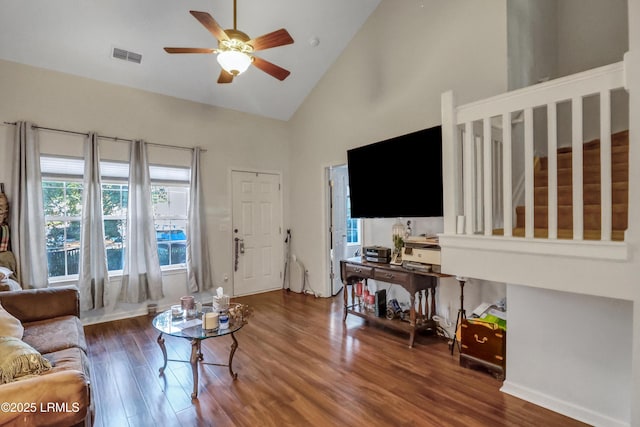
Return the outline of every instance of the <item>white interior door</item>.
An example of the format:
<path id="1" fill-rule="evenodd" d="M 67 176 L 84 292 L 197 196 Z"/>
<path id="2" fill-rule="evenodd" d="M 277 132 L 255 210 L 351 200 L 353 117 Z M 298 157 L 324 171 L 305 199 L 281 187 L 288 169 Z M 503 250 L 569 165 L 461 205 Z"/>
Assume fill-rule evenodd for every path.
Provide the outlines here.
<path id="1" fill-rule="evenodd" d="M 233 276 L 234 296 L 247 295 L 282 288 L 283 246 L 280 176 L 276 174 L 236 171 L 232 171 L 232 227 L 234 272 Z"/>
<path id="2" fill-rule="evenodd" d="M 331 209 L 331 223 L 330 227 L 331 243 L 331 247 L 332 285 L 331 294 L 335 295 L 343 286 L 340 275 L 340 260 L 345 259 L 346 255 L 347 236 L 346 223 L 347 208 L 346 204 L 347 200 L 348 175 L 346 166 L 330 167 Z"/>

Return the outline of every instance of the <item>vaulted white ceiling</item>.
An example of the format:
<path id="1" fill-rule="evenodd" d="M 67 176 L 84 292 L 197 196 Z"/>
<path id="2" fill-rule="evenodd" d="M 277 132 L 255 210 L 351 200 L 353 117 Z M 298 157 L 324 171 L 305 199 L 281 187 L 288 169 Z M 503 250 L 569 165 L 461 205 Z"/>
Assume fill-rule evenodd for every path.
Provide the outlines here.
<path id="1" fill-rule="evenodd" d="M 216 83 L 220 69 L 214 54 L 168 55 L 162 47 L 169 46 L 217 48 L 217 41 L 188 11 L 195 10 L 209 12 L 224 29 L 233 28 L 233 0 L 0 0 L 0 58 L 12 61 L 198 102 L 287 121 L 294 113 L 381 0 L 237 0 L 237 28 L 253 38 L 285 27 L 295 40 L 294 44 L 261 51 L 255 54 L 292 72 L 285 81 L 280 81 L 253 67 L 229 84 L 223 85 Z M 143 61 L 139 64 L 112 58 L 113 47 L 141 54 Z M 312 39 L 319 40 L 318 46 L 313 46 Z"/>

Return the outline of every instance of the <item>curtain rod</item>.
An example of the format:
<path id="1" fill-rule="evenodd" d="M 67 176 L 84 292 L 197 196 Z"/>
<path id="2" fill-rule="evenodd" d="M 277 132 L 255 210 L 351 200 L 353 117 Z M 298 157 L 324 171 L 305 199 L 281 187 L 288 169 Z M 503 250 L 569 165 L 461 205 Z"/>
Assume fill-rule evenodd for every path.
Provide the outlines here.
<path id="1" fill-rule="evenodd" d="M 89 134 L 88 133 L 54 128 L 45 127 L 34 125 L 32 125 L 32 128 L 37 129 L 71 134 L 78 135 L 87 136 L 88 138 Z M 192 147 L 187 147 L 165 144 L 147 142 L 147 146 L 148 145 L 167 148 L 188 150 L 193 152 L 194 148 Z M 114 141 L 132 142 L 135 140 L 124 138 L 98 135 L 98 138 L 102 139 L 106 139 Z M 5 121 L 4 124 L 16 126 L 18 122 L 9 122 Z M 206 152 L 206 149 L 201 149 L 200 152 Z"/>

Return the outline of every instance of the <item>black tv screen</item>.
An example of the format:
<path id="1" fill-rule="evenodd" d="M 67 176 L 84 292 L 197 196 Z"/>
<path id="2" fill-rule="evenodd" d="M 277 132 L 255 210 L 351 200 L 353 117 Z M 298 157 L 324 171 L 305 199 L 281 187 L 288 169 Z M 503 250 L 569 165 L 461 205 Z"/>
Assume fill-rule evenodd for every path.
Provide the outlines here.
<path id="1" fill-rule="evenodd" d="M 353 149 L 347 151 L 351 217 L 356 218 L 423 217 L 443 217 L 442 183 L 442 147 L 441 126 L 437 126 Z"/>

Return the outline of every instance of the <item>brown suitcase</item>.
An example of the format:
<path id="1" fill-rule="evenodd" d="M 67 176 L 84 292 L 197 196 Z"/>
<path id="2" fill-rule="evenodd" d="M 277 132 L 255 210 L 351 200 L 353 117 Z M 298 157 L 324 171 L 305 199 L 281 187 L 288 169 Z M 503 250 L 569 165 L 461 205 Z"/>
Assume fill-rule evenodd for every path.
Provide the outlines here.
<path id="1" fill-rule="evenodd" d="M 484 368 L 491 372 L 496 378 L 503 380 L 505 375 L 506 359 L 505 361 L 506 345 L 506 331 L 500 329 L 497 325 L 490 323 L 476 323 L 472 320 L 463 320 L 461 326 L 461 345 L 460 366 L 471 367 L 479 366 Z"/>

